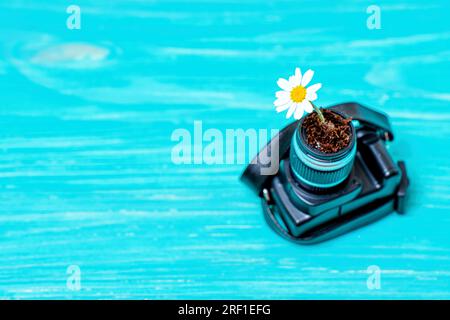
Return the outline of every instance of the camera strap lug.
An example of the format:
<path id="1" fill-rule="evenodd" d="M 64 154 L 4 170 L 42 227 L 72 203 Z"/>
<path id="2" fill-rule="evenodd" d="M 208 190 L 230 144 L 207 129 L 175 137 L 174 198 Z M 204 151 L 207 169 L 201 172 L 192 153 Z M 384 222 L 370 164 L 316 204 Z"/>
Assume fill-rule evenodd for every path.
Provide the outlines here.
<path id="1" fill-rule="evenodd" d="M 401 171 L 402 175 L 402 176 L 396 195 L 395 210 L 400 214 L 404 214 L 405 212 L 406 196 L 407 192 L 406 192 L 409 185 L 409 181 L 406 170 L 406 166 L 404 162 L 405 161 L 398 161 L 398 165 Z"/>

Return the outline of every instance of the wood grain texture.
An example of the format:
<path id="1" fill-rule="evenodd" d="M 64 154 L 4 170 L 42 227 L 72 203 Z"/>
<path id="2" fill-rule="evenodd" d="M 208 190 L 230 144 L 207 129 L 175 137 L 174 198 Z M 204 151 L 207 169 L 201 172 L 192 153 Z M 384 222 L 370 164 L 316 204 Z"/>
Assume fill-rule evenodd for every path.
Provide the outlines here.
<path id="1" fill-rule="evenodd" d="M 285 299 L 346 298 L 450 298 L 450 47 L 450 7 L 447 1 L 406 1 L 395 4 L 384 0 L 378 3 L 382 10 L 382 30 L 368 30 L 366 25 L 368 1 L 282 1 L 278 2 L 244 1 L 76 1 L 82 11 L 82 30 L 66 29 L 66 1 L 1 2 L 0 10 L 0 299 L 65 299 L 280 298 Z M 260 129 L 281 128 L 288 122 L 272 108 L 277 77 L 290 75 L 296 66 L 315 69 L 315 81 L 323 83 L 318 102 L 323 105 L 354 100 L 382 110 L 390 114 L 396 137 L 390 149 L 396 158 L 406 160 L 411 182 L 407 215 L 391 215 L 379 222 L 329 242 L 307 247 L 293 245 L 276 236 L 263 221 L 258 199 L 237 180 L 245 165 L 175 165 L 171 160 L 171 133 L 178 128 L 192 130 L 194 121 L 201 120 L 205 129 L 252 128 Z M 70 291 L 66 285 L 68 265 L 78 265 L 81 270 L 81 291 Z M 381 290 L 367 289 L 367 266 L 376 265 L 382 269 Z"/>

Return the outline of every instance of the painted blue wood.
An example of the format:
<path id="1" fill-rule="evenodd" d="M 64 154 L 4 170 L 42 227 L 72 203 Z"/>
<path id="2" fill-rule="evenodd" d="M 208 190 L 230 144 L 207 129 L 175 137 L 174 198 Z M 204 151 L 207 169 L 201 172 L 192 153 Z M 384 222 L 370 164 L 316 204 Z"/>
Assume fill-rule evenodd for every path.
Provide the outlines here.
<path id="1" fill-rule="evenodd" d="M 297 299 L 326 298 L 450 298 L 450 84 L 450 30 L 448 1 L 376 1 L 381 9 L 381 30 L 369 30 L 366 25 L 368 1 L 230 1 L 74 1 L 81 9 L 81 30 L 66 29 L 66 1 L 16 1 L 1 2 L 0 8 L 0 298 L 55 298 L 72 299 L 123 298 L 130 299 L 195 298 L 284 298 Z M 397 158 L 406 160 L 411 182 L 407 215 L 395 215 L 332 241 L 309 247 L 294 246 L 275 235 L 263 221 L 258 199 L 237 180 L 244 165 L 175 165 L 171 160 L 173 130 L 184 128 L 193 131 L 194 120 L 202 121 L 203 128 L 281 129 L 288 121 L 272 108 L 277 77 L 290 75 L 296 66 L 315 69 L 315 81 L 323 83 L 318 102 L 323 105 L 352 100 L 384 110 L 392 117 L 396 138 L 390 149 Z M 66 284 L 67 267 L 74 264 L 81 268 L 81 290 L 72 292 Z M 370 264 L 381 267 L 381 289 L 369 290 L 366 284 Z"/>

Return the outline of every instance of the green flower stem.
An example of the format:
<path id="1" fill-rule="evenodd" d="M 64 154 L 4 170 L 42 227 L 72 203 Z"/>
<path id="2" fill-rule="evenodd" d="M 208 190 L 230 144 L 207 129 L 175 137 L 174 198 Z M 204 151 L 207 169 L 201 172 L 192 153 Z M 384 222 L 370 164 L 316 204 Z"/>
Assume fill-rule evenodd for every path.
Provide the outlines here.
<path id="1" fill-rule="evenodd" d="M 310 102 L 314 109 L 318 115 L 321 122 L 321 123 L 325 123 L 325 119 L 322 113 L 318 107 L 312 102 Z"/>

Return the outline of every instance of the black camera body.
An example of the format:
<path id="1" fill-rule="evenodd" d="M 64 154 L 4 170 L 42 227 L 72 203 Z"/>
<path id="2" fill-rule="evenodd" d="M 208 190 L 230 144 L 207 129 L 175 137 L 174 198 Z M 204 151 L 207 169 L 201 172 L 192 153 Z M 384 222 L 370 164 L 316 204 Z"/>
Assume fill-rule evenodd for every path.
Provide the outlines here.
<path id="1" fill-rule="evenodd" d="M 325 188 L 316 188 L 302 182 L 298 177 L 291 162 L 295 160 L 291 151 L 293 136 L 298 132 L 299 120 L 286 127 L 264 147 L 243 173 L 241 179 L 257 192 L 261 198 L 264 215 L 269 225 L 279 234 L 285 238 L 300 244 L 313 244 L 332 238 L 377 220 L 394 211 L 404 213 L 406 192 L 409 183 L 404 162 L 394 162 L 386 148 L 386 142 L 393 140 L 392 130 L 386 115 L 356 103 L 345 103 L 332 106 L 327 109 L 351 118 L 355 129 L 355 150 L 344 180 L 333 186 Z M 268 162 L 261 160 L 261 154 L 268 154 L 278 149 L 279 169 L 275 174 L 263 175 L 261 170 Z"/>

